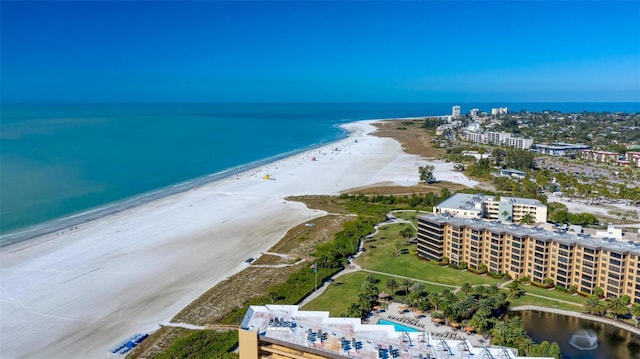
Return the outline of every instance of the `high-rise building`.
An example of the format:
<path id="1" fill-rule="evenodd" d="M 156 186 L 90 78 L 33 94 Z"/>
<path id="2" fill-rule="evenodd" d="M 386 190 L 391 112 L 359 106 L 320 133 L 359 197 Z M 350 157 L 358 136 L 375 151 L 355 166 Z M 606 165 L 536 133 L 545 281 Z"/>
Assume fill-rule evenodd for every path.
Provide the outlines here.
<path id="1" fill-rule="evenodd" d="M 461 107 L 457 105 L 456 105 L 452 107 L 452 118 L 459 118 L 461 115 Z"/>
<path id="2" fill-rule="evenodd" d="M 632 303 L 640 303 L 640 243 L 617 241 L 610 238 L 593 238 L 588 235 L 579 234 L 575 235 L 560 231 L 551 231 L 519 225 L 442 215 L 425 214 L 418 217 L 417 255 L 430 260 L 442 261 L 446 257 L 452 263 L 458 265 L 464 262 L 473 270 L 479 270 L 484 264 L 488 271 L 495 273 L 507 273 L 513 278 L 529 277 L 533 282 L 544 283 L 546 279 L 552 280 L 555 285 L 564 288 L 575 287 L 580 293 L 593 294 L 595 287 L 603 288 L 605 296 L 629 296 Z"/>
<path id="3" fill-rule="evenodd" d="M 487 143 L 491 144 L 498 145 L 502 144 L 506 142 L 509 137 L 510 139 L 512 135 L 511 133 L 503 132 L 486 132 L 486 139 Z"/>

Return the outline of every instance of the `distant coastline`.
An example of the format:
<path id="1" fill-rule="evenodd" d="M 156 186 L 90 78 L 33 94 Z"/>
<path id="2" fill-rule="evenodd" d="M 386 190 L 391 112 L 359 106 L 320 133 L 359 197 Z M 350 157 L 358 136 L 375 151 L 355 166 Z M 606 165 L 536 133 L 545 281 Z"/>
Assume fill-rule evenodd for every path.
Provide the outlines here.
<path id="1" fill-rule="evenodd" d="M 333 123 L 334 127 L 351 121 L 337 118 L 351 118 L 355 121 L 368 118 L 401 118 L 424 117 L 423 113 L 443 115 L 451 111 L 451 103 L 395 103 L 387 104 L 236 104 L 214 105 L 215 112 L 207 104 L 188 104 L 184 107 L 179 104 L 74 104 L 69 108 L 69 104 L 2 104 L 3 125 L 0 129 L 0 139 L 3 143 L 3 152 L 10 151 L 14 138 L 11 134 L 17 123 L 11 121 L 12 116 L 17 116 L 18 122 L 51 118 L 54 123 L 79 121 L 82 126 L 85 118 L 109 119 L 113 116 L 121 117 L 135 113 L 134 124 L 159 118 L 161 122 L 168 116 L 177 117 L 181 110 L 188 116 L 194 115 L 208 121 L 230 121 L 243 120 L 244 116 L 265 117 L 264 121 L 282 118 L 289 120 L 299 118 L 313 125 L 307 118 L 322 118 L 314 125 L 319 128 Z M 36 217 L 20 226 L 0 224 L 0 247 L 4 247 L 45 234 L 62 231 L 92 220 L 128 209 L 170 195 L 189 190 L 195 187 L 220 179 L 308 150 L 338 141 L 348 135 L 343 133 L 316 141 L 309 137 L 316 144 L 306 145 L 303 139 L 295 150 L 289 150 L 244 164 L 230 164 L 212 173 L 205 170 L 188 179 L 164 181 L 160 186 L 147 188 L 137 193 L 131 193 L 117 199 L 104 195 L 105 200 L 94 200 L 87 206 L 82 206 L 83 196 L 74 193 L 75 197 L 56 203 L 43 202 L 35 211 L 23 211 L 26 216 L 41 216 L 52 208 L 68 207 L 72 210 L 40 219 Z M 640 111 L 640 103 L 625 102 L 615 103 L 553 103 L 459 103 L 465 111 L 478 107 L 487 111 L 493 106 L 506 106 L 515 111 L 525 108 L 530 111 L 555 110 L 570 112 L 589 110 L 596 111 Z M 11 183 L 10 166 L 2 175 L 0 183 Z M 92 169 L 72 169 L 86 174 L 88 182 L 93 183 Z M 3 214 L 6 221 L 12 211 L 10 204 L 5 199 Z M 291 130 L 296 133 L 304 130 L 304 126 L 298 124 Z M 215 158 L 207 159 L 216 168 Z M 12 193 L 7 187 L 1 189 L 5 193 Z M 19 149 L 9 155 L 21 155 Z M 40 128 L 26 130 L 38 133 Z M 58 192 L 54 195 L 64 197 L 64 193 Z M 250 121 L 246 123 L 250 130 L 252 125 Z M 77 137 L 87 135 L 81 131 Z M 274 126 L 282 131 L 287 129 Z M 65 141 L 75 141 L 72 137 Z M 180 168 L 176 168 L 174 172 L 180 172 Z"/>

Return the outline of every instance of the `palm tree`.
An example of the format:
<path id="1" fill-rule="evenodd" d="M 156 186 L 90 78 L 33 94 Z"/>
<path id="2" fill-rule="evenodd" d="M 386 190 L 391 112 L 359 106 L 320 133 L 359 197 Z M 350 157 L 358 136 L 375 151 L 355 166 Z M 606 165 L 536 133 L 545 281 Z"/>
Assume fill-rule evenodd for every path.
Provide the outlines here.
<path id="1" fill-rule="evenodd" d="M 395 256 L 399 256 L 400 254 L 400 249 L 401 245 L 400 241 L 396 240 L 395 242 L 394 240 L 394 254 Z"/>
<path id="2" fill-rule="evenodd" d="M 415 308 L 422 309 L 424 302 L 424 301 L 423 297 L 419 294 L 415 292 L 413 292 L 407 297 L 406 304 L 413 308 Z"/>
<path id="3" fill-rule="evenodd" d="M 430 293 L 427 298 L 427 300 L 431 306 L 436 310 L 434 311 L 439 311 L 439 306 L 443 303 L 443 299 L 441 295 L 439 293 L 435 292 L 434 293 Z"/>
<path id="4" fill-rule="evenodd" d="M 602 298 L 604 295 L 604 290 L 600 287 L 595 287 L 593 291 L 593 295 L 599 298 Z"/>
<path id="5" fill-rule="evenodd" d="M 628 306 L 629 298 L 630 297 L 623 296 L 619 297 L 612 297 L 607 305 L 607 309 L 614 314 L 616 318 L 619 318 L 620 316 L 627 315 L 631 312 Z"/>
<path id="6" fill-rule="evenodd" d="M 487 267 L 484 263 L 480 263 L 478 266 L 478 272 L 482 273 L 486 273 L 488 268 Z"/>
<path id="7" fill-rule="evenodd" d="M 386 287 L 390 290 L 392 295 L 394 295 L 399 286 L 398 282 L 393 278 L 391 278 L 386 281 Z"/>
<path id="8" fill-rule="evenodd" d="M 410 227 L 406 227 L 400 231 L 400 234 L 404 237 L 407 242 L 408 244 L 412 236 L 413 238 L 414 233 L 413 229 Z"/>
<path id="9" fill-rule="evenodd" d="M 409 294 L 410 289 L 413 284 L 413 282 L 412 280 L 407 278 L 403 278 L 400 284 L 404 291 L 404 294 L 407 295 Z"/>
<path id="10" fill-rule="evenodd" d="M 425 293 L 426 289 L 426 288 L 424 284 L 425 283 L 417 282 L 413 284 L 412 291 L 418 295 L 422 296 Z"/>
<path id="11" fill-rule="evenodd" d="M 584 309 L 587 313 L 600 316 L 606 314 L 606 308 L 603 302 L 598 298 L 594 296 L 589 296 L 591 297 L 588 297 L 584 305 Z"/>
<path id="12" fill-rule="evenodd" d="M 535 218 L 529 213 L 525 213 L 527 214 L 523 215 L 520 221 L 520 223 L 528 225 L 531 225 L 535 223 Z"/>
<path id="13" fill-rule="evenodd" d="M 473 288 L 469 282 L 463 282 L 461 286 L 459 291 L 463 294 L 466 295 L 470 292 Z"/>
<path id="14" fill-rule="evenodd" d="M 373 274 L 369 273 L 370 274 L 367 274 L 365 278 L 365 282 L 373 284 L 375 284 L 379 281 L 378 280 Z"/>
<path id="15" fill-rule="evenodd" d="M 497 295 L 500 291 L 500 290 L 497 284 L 492 284 L 488 287 L 487 292 L 490 295 Z"/>
<path id="16" fill-rule="evenodd" d="M 509 298 L 516 299 L 521 297 L 525 292 L 521 287 L 519 282 L 517 281 L 512 281 L 514 282 L 510 283 L 508 287 L 509 291 Z"/>
<path id="17" fill-rule="evenodd" d="M 479 315 L 488 318 L 492 315 L 494 307 L 490 300 L 488 298 L 484 298 L 480 300 L 479 300 L 477 304 L 476 313 L 474 314 Z"/>

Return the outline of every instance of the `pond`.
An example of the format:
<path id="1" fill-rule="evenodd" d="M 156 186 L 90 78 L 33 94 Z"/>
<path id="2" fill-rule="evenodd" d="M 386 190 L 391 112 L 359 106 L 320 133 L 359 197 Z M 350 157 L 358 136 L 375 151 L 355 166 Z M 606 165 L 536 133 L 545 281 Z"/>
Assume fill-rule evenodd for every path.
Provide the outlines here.
<path id="1" fill-rule="evenodd" d="M 538 343 L 545 340 L 549 342 L 557 342 L 560 346 L 564 359 L 640 359 L 640 337 L 628 331 L 609 325 L 584 319 L 558 314 L 535 311 L 523 311 L 510 314 L 521 316 L 528 334 Z"/>

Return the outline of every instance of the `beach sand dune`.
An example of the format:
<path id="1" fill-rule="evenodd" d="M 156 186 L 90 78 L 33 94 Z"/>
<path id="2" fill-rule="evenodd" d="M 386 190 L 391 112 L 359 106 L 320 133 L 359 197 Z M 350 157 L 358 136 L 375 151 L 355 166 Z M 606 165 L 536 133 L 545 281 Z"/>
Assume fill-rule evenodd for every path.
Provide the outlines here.
<path id="1" fill-rule="evenodd" d="M 247 266 L 244 259 L 257 256 L 279 240 L 289 228 L 323 212 L 309 210 L 304 204 L 283 200 L 288 195 L 315 194 L 336 194 L 346 189 L 384 182 L 413 186 L 418 180 L 417 166 L 427 163 L 424 159 L 403 153 L 396 140 L 366 135 L 375 130 L 370 120 L 344 125 L 352 132 L 348 139 L 286 158 L 267 165 L 80 225 L 75 229 L 47 235 L 2 249 L 0 253 L 0 356 L 10 358 L 98 358 L 109 357 L 108 350 L 132 334 L 156 329 L 159 323 L 168 320 L 189 303 L 218 282 Z M 436 163 L 436 174 L 443 179 L 451 174 L 452 164 Z M 461 177 L 445 179 L 469 185 L 476 184 Z"/>

